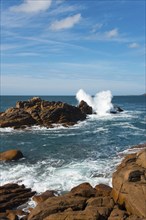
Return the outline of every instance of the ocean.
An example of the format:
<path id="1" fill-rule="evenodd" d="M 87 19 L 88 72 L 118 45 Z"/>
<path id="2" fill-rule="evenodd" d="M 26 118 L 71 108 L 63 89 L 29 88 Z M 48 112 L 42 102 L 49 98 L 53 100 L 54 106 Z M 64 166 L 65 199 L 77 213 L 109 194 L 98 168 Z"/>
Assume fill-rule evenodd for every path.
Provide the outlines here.
<path id="1" fill-rule="evenodd" d="M 111 185 L 111 176 L 125 153 L 130 152 L 130 148 L 135 145 L 146 142 L 146 96 L 113 96 L 112 103 L 117 105 L 124 109 L 124 112 L 116 114 L 108 114 L 100 116 L 96 115 L 90 115 L 86 120 L 68 128 L 60 126 L 49 128 L 35 126 L 24 130 L 14 130 L 11 128 L 0 128 L 1 138 L 1 151 L 5 151 L 9 149 L 18 149 L 22 151 L 24 155 L 24 158 L 15 162 L 0 162 L 0 171 L 1 175 L 0 180 L 2 185 L 6 183 L 13 182 L 19 183 L 31 188 L 39 193 L 47 190 L 55 190 L 61 193 L 68 191 L 73 187 L 83 182 L 89 182 L 93 187 L 99 183 L 103 183 Z M 15 103 L 19 100 L 27 100 L 31 98 L 31 96 L 1 96 L 1 111 L 5 110 L 9 107 L 15 106 Z M 74 96 L 40 96 L 42 99 L 52 101 L 62 101 L 73 105 L 79 104 Z"/>

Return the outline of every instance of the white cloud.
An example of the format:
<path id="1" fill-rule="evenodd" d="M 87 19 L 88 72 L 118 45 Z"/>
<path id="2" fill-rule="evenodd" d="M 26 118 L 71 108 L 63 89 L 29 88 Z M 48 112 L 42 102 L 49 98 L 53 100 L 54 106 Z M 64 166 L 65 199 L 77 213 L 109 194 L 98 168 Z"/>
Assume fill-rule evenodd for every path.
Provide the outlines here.
<path id="1" fill-rule="evenodd" d="M 81 14 L 76 14 L 76 15 L 68 17 L 59 21 L 54 21 L 56 22 L 52 23 L 50 28 L 55 31 L 63 29 L 67 29 L 72 27 L 79 22 L 81 18 Z"/>
<path id="2" fill-rule="evenodd" d="M 47 10 L 50 6 L 52 2 L 52 0 L 36 0 L 38 1 L 34 0 L 25 0 L 24 3 L 20 4 L 21 5 L 11 7 L 10 10 L 16 12 L 32 13 L 36 13 L 38 12 Z"/>
<path id="3" fill-rule="evenodd" d="M 111 38 L 118 37 L 119 36 L 118 29 L 116 28 L 114 29 L 113 29 L 105 33 L 107 38 Z"/>
<path id="4" fill-rule="evenodd" d="M 128 47 L 133 49 L 134 48 L 139 48 L 140 45 L 139 44 L 134 42 L 134 43 L 129 44 Z"/>

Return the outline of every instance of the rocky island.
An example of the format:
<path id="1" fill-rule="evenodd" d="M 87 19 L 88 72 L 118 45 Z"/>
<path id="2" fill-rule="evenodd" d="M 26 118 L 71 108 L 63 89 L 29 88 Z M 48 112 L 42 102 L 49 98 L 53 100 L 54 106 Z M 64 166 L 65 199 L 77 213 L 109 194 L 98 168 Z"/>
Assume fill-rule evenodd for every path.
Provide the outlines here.
<path id="1" fill-rule="evenodd" d="M 25 101 L 19 101 L 17 102 L 15 107 L 8 108 L 5 112 L 1 112 L 0 115 L 0 127 L 4 128 L 5 127 L 12 127 L 15 129 L 28 127 L 36 125 L 48 127 L 49 128 L 54 126 L 54 124 L 57 124 L 65 126 L 70 126 L 75 124 L 79 121 L 82 121 L 86 119 L 88 114 L 92 114 L 94 113 L 92 109 L 86 102 L 82 100 L 77 107 L 58 101 L 59 102 L 49 101 L 45 101 L 38 97 L 33 97 L 32 99 Z M 111 111 L 111 113 L 115 114 L 115 113 L 123 111 L 120 107 L 116 106 Z"/>

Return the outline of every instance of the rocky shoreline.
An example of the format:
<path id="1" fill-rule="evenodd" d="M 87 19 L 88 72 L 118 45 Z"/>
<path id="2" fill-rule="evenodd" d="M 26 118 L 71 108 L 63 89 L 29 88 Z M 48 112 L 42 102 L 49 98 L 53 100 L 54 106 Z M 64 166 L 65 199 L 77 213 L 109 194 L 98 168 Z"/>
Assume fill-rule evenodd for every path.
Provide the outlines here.
<path id="1" fill-rule="evenodd" d="M 58 196 L 56 192 L 48 190 L 40 195 L 37 195 L 36 192 L 32 192 L 31 189 L 27 188 L 23 185 L 19 185 L 12 183 L 10 183 L 0 187 L 0 220 L 15 220 L 19 219 L 24 220 L 146 220 L 146 144 L 137 146 L 140 150 L 136 153 L 127 155 L 113 174 L 112 182 L 113 188 L 110 187 L 103 184 L 99 184 L 93 188 L 89 183 L 83 183 L 75 187 L 69 192 L 63 195 Z M 27 202 L 31 198 L 37 203 L 36 207 L 27 213 L 19 209 L 19 206 Z"/>

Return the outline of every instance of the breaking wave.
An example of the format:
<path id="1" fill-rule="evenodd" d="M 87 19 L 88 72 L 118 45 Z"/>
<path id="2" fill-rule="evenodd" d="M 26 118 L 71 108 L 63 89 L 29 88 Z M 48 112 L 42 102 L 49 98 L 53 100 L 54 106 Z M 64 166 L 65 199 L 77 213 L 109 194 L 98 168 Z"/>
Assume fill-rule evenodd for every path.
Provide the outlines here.
<path id="1" fill-rule="evenodd" d="M 76 96 L 76 100 L 77 98 L 78 102 L 85 101 L 88 105 L 92 107 L 93 111 L 96 112 L 97 115 L 102 116 L 109 114 L 111 109 L 113 108 L 113 105 L 111 101 L 112 101 L 112 96 L 111 91 L 107 90 L 108 91 L 103 91 L 98 93 L 93 97 L 86 93 L 84 90 L 80 89 L 77 93 Z"/>

